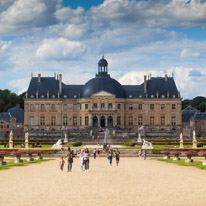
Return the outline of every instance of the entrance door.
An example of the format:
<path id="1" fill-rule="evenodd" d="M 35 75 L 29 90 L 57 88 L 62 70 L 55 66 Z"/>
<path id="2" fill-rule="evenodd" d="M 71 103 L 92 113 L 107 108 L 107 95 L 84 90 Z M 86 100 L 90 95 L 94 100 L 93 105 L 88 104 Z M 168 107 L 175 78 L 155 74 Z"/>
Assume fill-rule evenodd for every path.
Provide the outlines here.
<path id="1" fill-rule="evenodd" d="M 93 127 L 98 127 L 98 120 L 97 116 L 94 116 L 93 119 Z"/>
<path id="2" fill-rule="evenodd" d="M 108 127 L 111 128 L 113 127 L 113 118 L 114 117 L 110 116 L 108 118 Z"/>
<path id="3" fill-rule="evenodd" d="M 103 129 L 105 126 L 105 117 L 103 115 L 100 120 L 100 125 Z"/>

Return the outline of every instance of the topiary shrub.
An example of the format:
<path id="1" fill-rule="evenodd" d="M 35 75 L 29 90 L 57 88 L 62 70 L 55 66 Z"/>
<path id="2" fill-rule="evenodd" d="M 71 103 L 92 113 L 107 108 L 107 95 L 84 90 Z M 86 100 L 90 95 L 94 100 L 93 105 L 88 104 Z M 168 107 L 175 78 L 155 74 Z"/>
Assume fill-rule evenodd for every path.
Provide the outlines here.
<path id="1" fill-rule="evenodd" d="M 75 141 L 77 142 L 73 142 L 72 145 L 72 146 L 77 147 L 82 145 L 82 142 L 80 141 Z"/>

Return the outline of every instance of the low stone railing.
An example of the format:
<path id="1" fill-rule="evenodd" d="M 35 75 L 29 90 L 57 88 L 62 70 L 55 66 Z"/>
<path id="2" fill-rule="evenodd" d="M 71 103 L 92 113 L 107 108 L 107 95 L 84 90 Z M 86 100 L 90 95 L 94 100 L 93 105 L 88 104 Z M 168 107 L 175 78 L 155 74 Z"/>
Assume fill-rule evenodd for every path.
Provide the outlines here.
<path id="1" fill-rule="evenodd" d="M 15 150 L 17 151 L 0 151 L 0 165 L 6 165 L 6 161 L 5 163 L 4 158 L 6 156 L 14 156 L 17 158 L 14 161 L 14 163 L 21 163 L 24 161 L 21 159 L 22 155 L 23 155 L 27 154 L 28 156 L 27 161 L 34 161 L 33 154 L 37 154 L 37 159 L 40 160 L 38 159 L 43 159 L 42 154 L 46 152 L 47 151 L 41 150 L 19 150 L 21 151 Z"/>

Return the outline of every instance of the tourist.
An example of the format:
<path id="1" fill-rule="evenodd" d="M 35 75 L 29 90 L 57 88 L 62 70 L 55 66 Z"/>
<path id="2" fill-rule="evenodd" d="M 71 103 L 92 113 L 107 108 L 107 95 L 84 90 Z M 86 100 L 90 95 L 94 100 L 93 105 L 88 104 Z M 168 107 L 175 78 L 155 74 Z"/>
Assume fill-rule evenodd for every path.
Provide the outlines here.
<path id="1" fill-rule="evenodd" d="M 94 159 L 96 159 L 96 147 L 93 151 Z"/>
<path id="2" fill-rule="evenodd" d="M 80 151 L 79 156 L 80 160 L 81 170 L 84 171 L 85 170 L 84 165 L 84 161 L 83 154 L 84 156 L 84 151 L 82 151 L 84 150 Z"/>
<path id="3" fill-rule="evenodd" d="M 119 163 L 120 153 L 118 149 L 117 150 L 115 153 L 116 155 L 116 161 L 117 167 Z"/>
<path id="4" fill-rule="evenodd" d="M 68 151 L 66 156 L 64 157 L 67 158 L 68 156 L 68 172 L 71 172 L 72 168 L 73 158 L 73 150 L 72 152 L 70 148 L 68 148 Z"/>
<path id="5" fill-rule="evenodd" d="M 112 166 L 112 162 L 113 154 L 112 150 L 109 150 L 108 154 L 108 158 L 109 160 L 110 166 Z"/>
<path id="6" fill-rule="evenodd" d="M 98 148 L 97 152 L 98 160 L 100 156 L 100 150 Z"/>
<path id="7" fill-rule="evenodd" d="M 146 160 L 147 156 L 147 150 L 144 150 L 144 160 Z"/>
<path id="8" fill-rule="evenodd" d="M 63 158 L 62 156 L 59 162 L 60 169 L 63 171 L 63 169 L 65 162 Z"/>
<path id="9" fill-rule="evenodd" d="M 84 160 L 85 171 L 88 172 L 89 170 L 89 158 L 90 156 L 88 148 L 86 148 L 86 149 L 83 156 Z"/>

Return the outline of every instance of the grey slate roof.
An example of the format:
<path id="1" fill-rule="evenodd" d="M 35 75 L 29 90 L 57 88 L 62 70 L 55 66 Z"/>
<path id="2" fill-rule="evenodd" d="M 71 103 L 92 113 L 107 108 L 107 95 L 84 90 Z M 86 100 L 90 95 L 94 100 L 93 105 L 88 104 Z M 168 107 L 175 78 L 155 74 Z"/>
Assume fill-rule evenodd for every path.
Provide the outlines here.
<path id="1" fill-rule="evenodd" d="M 16 118 L 16 122 L 22 122 L 23 124 L 24 120 L 24 110 L 20 108 L 17 106 L 14 107 L 9 109 L 8 111 L 11 115 L 11 116 Z"/>
<path id="2" fill-rule="evenodd" d="M 5 122 L 10 122 L 12 118 L 11 119 L 11 114 L 8 112 L 1 112 L 0 115 L 0 120 L 7 121 Z"/>
<path id="3" fill-rule="evenodd" d="M 182 109 L 182 122 L 189 122 L 192 117 L 194 117 L 194 116 L 198 111 L 198 110 L 189 105 L 190 106 L 186 107 L 183 111 Z"/>
<path id="4" fill-rule="evenodd" d="M 102 79 L 97 77 L 91 80 L 90 80 L 84 85 L 66 85 L 62 82 L 62 94 L 60 98 L 67 98 L 71 99 L 78 98 L 85 98 L 83 94 L 85 87 L 89 82 L 94 82 L 93 88 L 91 92 L 88 93 L 91 95 L 93 90 L 95 94 L 96 92 L 100 91 L 99 89 L 103 90 L 107 91 L 111 93 L 115 92 L 117 98 L 131 98 L 145 98 L 144 89 L 144 82 L 140 85 L 119 85 L 115 85 L 117 81 L 111 78 L 108 78 L 109 86 L 105 80 L 105 84 L 101 84 L 100 88 L 98 81 Z M 157 98 L 156 93 L 159 92 L 159 98 L 163 98 L 162 95 L 166 98 L 169 91 L 169 98 L 178 98 L 178 91 L 175 84 L 173 77 L 168 77 L 166 82 L 165 77 L 153 77 L 147 81 L 147 91 L 148 95 L 147 98 Z M 55 79 L 55 77 L 41 77 L 41 81 L 38 83 L 38 77 L 32 77 L 27 93 L 30 99 L 32 94 L 35 99 L 37 90 L 40 99 L 43 94 L 43 98 L 47 98 L 47 92 L 49 91 L 50 99 L 54 94 L 57 99 L 59 88 L 59 80 Z M 121 92 L 121 95 L 118 94 Z M 88 94 L 87 97 L 88 99 Z"/>
<path id="5" fill-rule="evenodd" d="M 206 120 L 206 113 L 204 112 L 199 113 L 197 112 L 194 117 L 195 122 L 200 122 L 198 121 Z"/>

